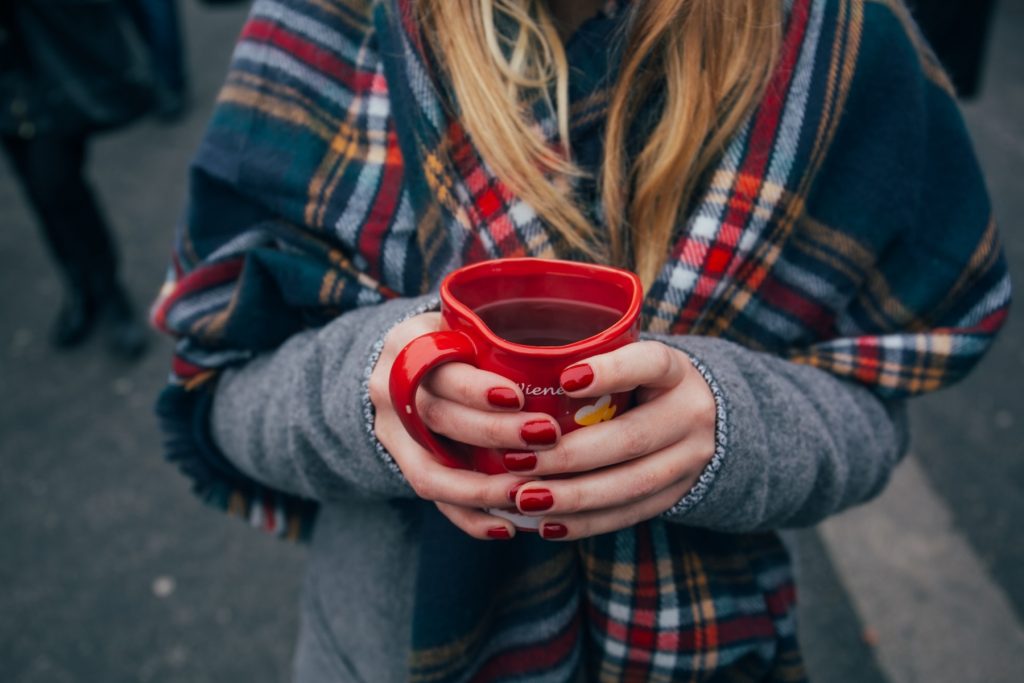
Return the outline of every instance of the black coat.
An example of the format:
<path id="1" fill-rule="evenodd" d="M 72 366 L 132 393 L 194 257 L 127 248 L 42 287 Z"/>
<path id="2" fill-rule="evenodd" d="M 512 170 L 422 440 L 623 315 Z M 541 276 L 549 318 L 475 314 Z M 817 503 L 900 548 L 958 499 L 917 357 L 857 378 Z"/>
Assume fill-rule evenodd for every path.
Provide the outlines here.
<path id="1" fill-rule="evenodd" d="M 152 76 L 145 46 L 123 0 L 0 0 L 0 133 L 29 138 L 45 131 L 76 133 L 114 129 L 148 113 L 152 106 Z"/>

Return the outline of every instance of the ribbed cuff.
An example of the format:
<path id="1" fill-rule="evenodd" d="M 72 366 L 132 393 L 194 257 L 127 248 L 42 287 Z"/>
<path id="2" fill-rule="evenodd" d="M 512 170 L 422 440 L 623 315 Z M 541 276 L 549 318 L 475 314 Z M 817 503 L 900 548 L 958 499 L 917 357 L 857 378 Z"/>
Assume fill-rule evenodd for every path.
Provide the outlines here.
<path id="1" fill-rule="evenodd" d="M 362 408 L 365 430 L 373 448 L 386 467 L 404 482 L 405 478 L 393 457 L 377 438 L 375 430 L 375 408 L 370 398 L 369 387 L 369 381 L 372 373 L 381 355 L 387 334 L 397 325 L 415 316 L 428 312 L 440 310 L 440 298 L 434 297 L 425 301 L 401 317 L 392 325 L 386 329 L 379 340 L 373 345 L 364 370 L 361 391 Z"/>
<path id="2" fill-rule="evenodd" d="M 670 521 L 677 521 L 705 498 L 723 464 L 728 444 L 729 428 L 728 418 L 729 414 L 726 396 L 711 372 L 702 361 L 684 350 L 697 370 L 708 385 L 714 398 L 716 407 L 715 444 L 714 454 L 694 485 L 677 503 L 660 515 Z"/>

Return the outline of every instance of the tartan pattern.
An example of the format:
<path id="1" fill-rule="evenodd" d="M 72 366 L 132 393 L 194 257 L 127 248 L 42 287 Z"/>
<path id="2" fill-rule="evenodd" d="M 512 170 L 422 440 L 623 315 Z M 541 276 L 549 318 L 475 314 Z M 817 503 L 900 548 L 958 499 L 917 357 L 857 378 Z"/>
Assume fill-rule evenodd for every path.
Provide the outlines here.
<path id="1" fill-rule="evenodd" d="M 317 503 L 285 496 L 243 476 L 215 448 L 204 425 L 218 370 L 274 348 L 298 330 L 323 324 L 346 310 L 429 291 L 452 269 L 470 261 L 510 256 L 568 256 L 532 210 L 487 169 L 457 120 L 411 19 L 410 0 L 258 0 L 240 38 L 225 87 L 192 169 L 190 210 L 179 232 L 166 284 L 152 312 L 155 325 L 179 338 L 169 384 L 157 405 L 168 437 L 168 451 L 206 500 L 280 536 L 303 536 L 312 522 Z M 731 142 L 697 200 L 645 301 L 642 320 L 649 331 L 718 336 L 865 384 L 889 401 L 936 389 L 960 379 L 982 355 L 1005 319 L 1011 289 L 985 190 L 947 81 L 896 0 L 790 0 L 780 65 L 762 102 Z M 568 546 L 523 537 L 498 549 L 463 537 L 428 505 L 420 505 L 422 547 L 409 674 L 415 681 L 726 680 L 803 681 L 794 623 L 794 589 L 784 551 L 772 534 L 728 536 L 654 521 Z M 617 60 L 615 40 L 604 55 L 570 41 L 573 150 L 583 168 L 599 169 L 607 91 Z M 584 28 L 607 39 L 627 14 L 621 0 Z M 570 189 L 600 217 L 596 185 L 585 178 Z M 533 106 L 540 130 L 558 144 L 552 116 L 539 97 Z"/>

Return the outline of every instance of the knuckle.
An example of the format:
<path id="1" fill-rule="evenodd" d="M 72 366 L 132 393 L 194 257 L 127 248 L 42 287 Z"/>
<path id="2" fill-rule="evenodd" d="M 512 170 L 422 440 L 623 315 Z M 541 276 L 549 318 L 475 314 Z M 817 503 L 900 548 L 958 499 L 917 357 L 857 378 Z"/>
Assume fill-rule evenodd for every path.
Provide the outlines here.
<path id="1" fill-rule="evenodd" d="M 447 417 L 447 413 L 441 401 L 430 398 L 422 397 L 417 402 L 422 421 L 434 430 L 432 431 L 439 431 L 444 424 Z"/>
<path id="2" fill-rule="evenodd" d="M 405 336 L 405 324 L 401 323 L 391 328 L 385 335 L 383 347 L 384 352 L 388 352 L 392 355 L 396 355 L 399 350 L 404 346 Z"/>
<path id="3" fill-rule="evenodd" d="M 713 430 L 717 422 L 717 407 L 714 396 L 710 392 L 702 392 L 699 398 L 694 403 L 694 407 L 697 412 L 697 418 L 698 422 L 703 428 Z"/>
<path id="4" fill-rule="evenodd" d="M 698 373 L 694 371 L 692 383 L 698 390 L 687 392 L 689 394 L 698 394 L 693 397 L 692 403 L 697 411 L 708 419 L 714 420 L 717 416 L 717 412 L 718 402 L 710 384 Z"/>
<path id="5" fill-rule="evenodd" d="M 390 394 L 388 384 L 381 373 L 374 372 L 371 376 L 368 382 L 367 386 L 370 399 L 375 407 L 380 408 L 390 402 Z"/>
<path id="6" fill-rule="evenodd" d="M 384 432 L 380 426 L 379 420 L 375 420 L 373 430 L 376 438 L 383 446 L 390 454 L 390 450 L 387 446 L 386 441 L 389 435 Z"/>
<path id="7" fill-rule="evenodd" d="M 637 500 L 646 499 L 658 491 L 659 485 L 658 477 L 651 473 L 643 473 L 636 477 L 630 484 L 628 488 L 628 492 L 631 500 Z"/>
<path id="8" fill-rule="evenodd" d="M 551 449 L 544 451 L 542 456 L 538 460 L 539 465 L 538 470 L 542 469 L 546 472 L 566 472 L 570 471 L 573 463 L 573 457 L 570 448 L 560 439 Z"/>
<path id="9" fill-rule="evenodd" d="M 623 419 L 621 426 L 621 436 L 622 446 L 626 454 L 630 459 L 642 456 L 649 452 L 651 436 L 649 430 L 641 428 L 638 424 L 630 420 Z"/>
<path id="10" fill-rule="evenodd" d="M 571 486 L 562 491 L 558 492 L 557 500 L 558 500 L 560 509 L 567 513 L 575 513 L 584 510 L 586 506 L 585 496 L 581 488 L 577 486 Z"/>
<path id="11" fill-rule="evenodd" d="M 663 377 L 669 375 L 672 371 L 676 359 L 672 350 L 667 345 L 660 343 L 653 343 L 651 350 L 651 358 L 653 365 L 653 369 L 656 376 Z"/>
<path id="12" fill-rule="evenodd" d="M 435 499 L 435 495 L 434 487 L 431 482 L 429 477 L 425 476 L 423 472 L 417 470 L 405 473 L 406 478 L 414 492 L 422 499 L 431 500 Z"/>
<path id="13" fill-rule="evenodd" d="M 483 429 L 483 435 L 489 444 L 500 445 L 510 440 L 505 435 L 506 431 L 503 421 L 497 418 L 484 420 Z"/>
<path id="14" fill-rule="evenodd" d="M 629 510 L 625 511 L 621 519 L 623 525 L 621 528 L 631 527 L 639 524 L 651 518 L 653 515 L 648 514 L 639 506 L 632 506 Z"/>
<path id="15" fill-rule="evenodd" d="M 480 393 L 477 387 L 473 386 L 462 373 L 458 373 L 459 377 L 453 377 L 452 387 L 459 401 L 465 405 L 472 405 L 480 402 L 478 395 Z"/>
<path id="16" fill-rule="evenodd" d="M 584 539 L 594 535 L 597 533 L 591 520 L 584 517 L 566 525 L 569 533 L 564 540 L 569 540 Z"/>
<path id="17" fill-rule="evenodd" d="M 475 395 L 476 389 L 466 379 L 457 364 L 447 364 L 438 368 L 428 375 L 429 385 L 437 394 L 458 402 L 464 405 L 472 405 L 478 402 Z"/>
<path id="18" fill-rule="evenodd" d="M 629 371 L 629 364 L 622 353 L 613 353 L 606 357 L 606 361 L 608 364 L 608 369 L 612 377 L 622 377 Z"/>

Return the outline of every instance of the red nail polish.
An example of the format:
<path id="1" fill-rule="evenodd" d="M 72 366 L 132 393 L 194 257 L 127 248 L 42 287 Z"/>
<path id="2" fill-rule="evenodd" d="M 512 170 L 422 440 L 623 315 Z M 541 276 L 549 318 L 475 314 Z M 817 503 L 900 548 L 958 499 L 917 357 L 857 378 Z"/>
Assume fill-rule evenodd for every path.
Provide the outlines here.
<path id="1" fill-rule="evenodd" d="M 570 392 L 584 389 L 592 383 L 594 376 L 593 370 L 588 364 L 584 363 L 567 368 L 561 373 L 560 382 L 563 389 Z"/>
<path id="2" fill-rule="evenodd" d="M 507 540 L 512 537 L 506 526 L 497 526 L 487 530 L 486 534 L 489 538 L 501 540 Z"/>
<path id="3" fill-rule="evenodd" d="M 520 488 L 524 485 L 530 482 L 521 482 L 510 489 L 508 493 L 508 498 L 510 502 L 514 504 L 516 501 L 517 494 Z"/>
<path id="4" fill-rule="evenodd" d="M 547 489 L 530 489 L 522 492 L 519 496 L 519 509 L 524 512 L 540 512 L 550 509 L 554 504 L 553 496 Z"/>
<path id="5" fill-rule="evenodd" d="M 510 452 L 503 455 L 503 462 L 506 469 L 513 472 L 520 472 L 532 470 L 537 466 L 537 456 L 533 453 L 526 453 Z"/>
<path id="6" fill-rule="evenodd" d="M 557 431 L 554 424 L 550 421 L 541 419 L 528 422 L 523 425 L 521 429 L 521 437 L 527 444 L 536 445 L 553 445 L 557 439 Z"/>
<path id="7" fill-rule="evenodd" d="M 507 408 L 520 408 L 519 398 L 514 390 L 504 387 L 496 387 L 491 389 L 487 393 L 487 401 L 492 405 L 496 407 Z"/>
<path id="8" fill-rule="evenodd" d="M 557 523 L 544 523 L 541 528 L 540 533 L 541 537 L 545 539 L 558 539 L 566 537 L 568 534 L 568 530 L 565 525 Z"/>

